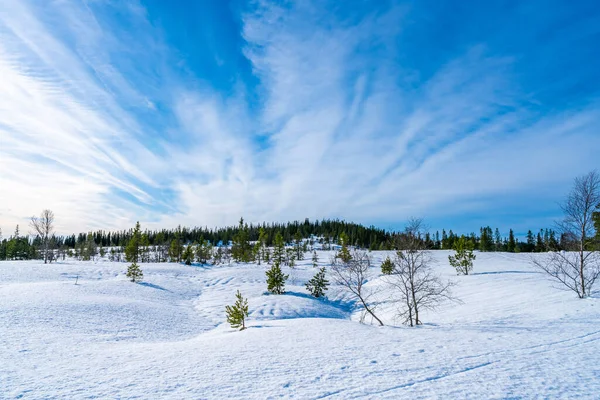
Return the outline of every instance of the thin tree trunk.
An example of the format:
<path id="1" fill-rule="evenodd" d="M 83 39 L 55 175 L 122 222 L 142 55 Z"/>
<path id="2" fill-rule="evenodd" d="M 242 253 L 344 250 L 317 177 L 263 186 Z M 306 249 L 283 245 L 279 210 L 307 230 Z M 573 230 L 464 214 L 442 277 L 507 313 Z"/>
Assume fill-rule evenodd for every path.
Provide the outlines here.
<path id="1" fill-rule="evenodd" d="M 411 292 L 414 310 L 415 312 L 415 325 L 419 325 L 420 324 L 418 312 L 418 308 L 416 300 L 415 290 L 413 282 L 411 280 Z"/>
<path id="2" fill-rule="evenodd" d="M 372 312 L 363 299 L 361 295 L 360 299 L 367 312 L 375 319 L 376 319 L 380 326 L 384 326 L 383 322 Z"/>
<path id="3" fill-rule="evenodd" d="M 582 298 L 586 297 L 585 283 L 584 276 L 584 251 L 585 235 L 585 231 L 586 230 L 582 229 L 582 234 L 580 246 L 580 266 L 579 270 L 581 289 L 582 294 Z"/>

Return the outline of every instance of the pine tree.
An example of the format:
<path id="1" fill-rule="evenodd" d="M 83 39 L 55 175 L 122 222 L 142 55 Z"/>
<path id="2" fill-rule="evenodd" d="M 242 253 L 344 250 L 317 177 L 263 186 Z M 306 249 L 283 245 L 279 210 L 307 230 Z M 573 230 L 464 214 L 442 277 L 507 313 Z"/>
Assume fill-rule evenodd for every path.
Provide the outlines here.
<path id="1" fill-rule="evenodd" d="M 448 241 L 448 236 L 444 228 L 442 231 L 441 249 L 446 249 L 450 248 Z"/>
<path id="2" fill-rule="evenodd" d="M 316 250 L 313 250 L 312 261 L 313 267 L 316 268 L 318 267 L 318 260 L 319 262 L 318 256 Z"/>
<path id="3" fill-rule="evenodd" d="M 151 254 L 150 251 L 150 241 L 149 237 L 148 232 L 144 232 L 141 237 L 140 246 L 141 244 L 140 253 L 141 262 L 144 262 L 149 263 Z"/>
<path id="4" fill-rule="evenodd" d="M 282 234 L 278 231 L 274 240 L 273 253 L 271 259 L 273 263 L 282 264 L 285 260 L 285 245 Z"/>
<path id="5" fill-rule="evenodd" d="M 480 251 L 485 252 L 492 251 L 494 247 L 494 242 L 492 234 L 492 230 L 491 227 L 487 226 L 488 227 L 481 228 L 480 245 Z"/>
<path id="6" fill-rule="evenodd" d="M 473 253 L 473 249 L 471 244 L 462 234 L 459 239 L 455 241 L 454 246 L 455 254 L 448 256 L 450 264 L 455 268 L 458 274 L 468 275 L 473 268 L 473 261 L 476 257 Z"/>
<path id="7" fill-rule="evenodd" d="M 213 249 L 211 243 L 207 240 L 202 237 L 201 236 L 195 250 L 196 256 L 197 261 L 201 264 L 207 264 L 212 254 Z"/>
<path id="8" fill-rule="evenodd" d="M 538 232 L 536 239 L 535 252 L 544 252 L 545 250 L 545 245 L 540 232 Z"/>
<path id="9" fill-rule="evenodd" d="M 249 242 L 249 230 L 247 224 L 244 224 L 243 218 L 241 218 L 239 224 L 238 233 L 234 236 L 233 241 L 232 249 L 231 250 L 232 254 L 232 258 L 237 262 L 251 262 L 253 253 L 252 248 Z"/>
<path id="10" fill-rule="evenodd" d="M 533 252 L 535 248 L 534 236 L 531 230 L 529 230 L 527 234 L 527 239 L 526 252 Z"/>
<path id="11" fill-rule="evenodd" d="M 328 290 L 329 282 L 326 278 L 326 270 L 323 266 L 315 275 L 314 277 L 307 282 L 306 287 L 312 296 L 317 298 L 325 296 L 325 292 Z"/>
<path id="12" fill-rule="evenodd" d="M 92 261 L 97 254 L 97 247 L 95 242 L 93 236 L 92 232 L 88 232 L 85 242 L 86 243 L 82 243 L 82 247 L 81 256 L 84 261 L 88 261 L 92 259 Z"/>
<path id="13" fill-rule="evenodd" d="M 294 248 L 296 253 L 295 256 L 296 260 L 303 260 L 302 243 L 302 236 L 299 230 L 298 229 L 294 235 Z"/>
<path id="14" fill-rule="evenodd" d="M 337 257 L 345 263 L 349 262 L 352 258 L 348 248 L 348 244 L 349 240 L 347 235 L 343 232 L 340 234 L 339 241 L 340 246 L 341 244 L 341 248 L 336 255 L 336 259 Z"/>
<path id="15" fill-rule="evenodd" d="M 192 245 L 187 245 L 189 246 L 186 246 L 182 254 L 182 259 L 186 265 L 190 266 L 194 260 L 194 249 Z"/>
<path id="16" fill-rule="evenodd" d="M 226 306 L 227 320 L 231 327 L 235 329 L 240 328 L 240 330 L 245 330 L 245 320 L 248 315 L 248 301 L 242 297 L 242 295 L 238 289 L 236 295 L 236 303 L 232 306 Z"/>
<path id="17" fill-rule="evenodd" d="M 141 269 L 137 263 L 133 262 L 128 268 L 126 275 L 131 281 L 132 282 L 138 282 L 142 280 L 143 278 L 143 273 Z"/>
<path id="18" fill-rule="evenodd" d="M 174 239 L 172 239 L 168 252 L 168 255 L 172 263 L 173 262 L 177 262 L 177 263 L 181 262 L 181 257 L 184 249 L 182 243 L 183 237 L 182 239 L 183 234 L 181 226 L 179 225 L 174 233 Z"/>
<path id="19" fill-rule="evenodd" d="M 139 221 L 138 221 L 133 231 L 130 239 L 127 244 L 125 248 L 125 257 L 127 262 L 136 263 L 139 261 L 140 256 L 140 252 L 139 248 L 141 243 L 141 229 Z"/>
<path id="20" fill-rule="evenodd" d="M 289 276 L 284 274 L 281 269 L 279 262 L 275 259 L 272 267 L 266 271 L 267 281 L 267 287 L 268 291 L 274 294 L 283 294 L 285 291 L 285 283 Z"/>
<path id="21" fill-rule="evenodd" d="M 503 246 L 502 242 L 502 238 L 500 232 L 498 228 L 496 228 L 495 231 L 494 235 L 495 237 L 495 251 L 502 251 L 502 246 Z"/>
<path id="22" fill-rule="evenodd" d="M 382 263 L 381 268 L 382 274 L 387 275 L 389 275 L 393 273 L 394 268 L 394 264 L 392 260 L 388 256 Z"/>
<path id="23" fill-rule="evenodd" d="M 181 262 L 181 258 L 183 250 L 183 247 L 178 237 L 177 237 L 171 241 L 171 244 L 169 248 L 169 256 L 171 260 L 171 262 L 177 262 L 177 263 Z"/>
<path id="24" fill-rule="evenodd" d="M 509 237 L 508 241 L 507 250 L 509 252 L 514 252 L 517 250 L 516 245 L 514 234 L 512 229 L 510 229 L 509 233 Z"/>

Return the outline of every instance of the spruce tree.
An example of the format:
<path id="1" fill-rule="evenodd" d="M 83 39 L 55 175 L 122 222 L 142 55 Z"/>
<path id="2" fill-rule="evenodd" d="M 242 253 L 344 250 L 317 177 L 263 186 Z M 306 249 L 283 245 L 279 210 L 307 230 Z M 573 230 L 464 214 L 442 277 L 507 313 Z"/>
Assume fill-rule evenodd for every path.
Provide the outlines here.
<path id="1" fill-rule="evenodd" d="M 381 268 L 382 274 L 387 275 L 391 275 L 393 272 L 394 268 L 394 264 L 392 260 L 388 256 L 383 262 L 381 266 Z"/>
<path id="2" fill-rule="evenodd" d="M 210 242 L 202 237 L 201 236 L 195 250 L 197 263 L 198 262 L 201 264 L 207 264 L 211 257 L 212 253 L 212 246 Z"/>
<path id="3" fill-rule="evenodd" d="M 303 260 L 302 236 L 299 230 L 298 229 L 294 235 L 294 248 L 296 253 L 295 255 L 296 260 Z"/>
<path id="4" fill-rule="evenodd" d="M 462 235 L 459 239 L 455 241 L 454 246 L 455 254 L 448 256 L 450 264 L 457 270 L 457 274 L 468 275 L 473 268 L 473 261 L 476 257 L 473 253 L 473 248 L 471 243 Z"/>
<path id="5" fill-rule="evenodd" d="M 94 258 L 97 254 L 97 246 L 94 240 L 92 232 L 88 232 L 85 242 L 86 243 L 82 243 L 82 251 L 81 255 L 83 260 L 86 261 L 93 260 Z"/>
<path id="6" fill-rule="evenodd" d="M 140 245 L 141 243 L 140 254 L 141 262 L 145 262 L 149 263 L 150 261 L 151 254 L 150 243 L 148 232 L 144 232 L 141 237 Z"/>
<path id="7" fill-rule="evenodd" d="M 326 278 L 326 270 L 323 266 L 315 275 L 314 277 L 307 282 L 306 287 L 312 296 L 317 298 L 324 297 L 327 290 L 328 290 L 329 282 Z"/>
<path id="8" fill-rule="evenodd" d="M 446 249 L 450 248 L 448 241 L 448 236 L 444 228 L 442 231 L 441 249 Z"/>
<path id="9" fill-rule="evenodd" d="M 133 262 L 128 268 L 126 275 L 131 281 L 132 282 L 138 282 L 142 280 L 143 278 L 143 273 L 141 269 L 137 263 Z"/>
<path id="10" fill-rule="evenodd" d="M 130 239 L 127 244 L 125 248 L 125 257 L 127 262 L 136 263 L 139 261 L 140 256 L 141 234 L 141 229 L 139 221 L 138 221 L 133 231 Z"/>
<path id="11" fill-rule="evenodd" d="M 516 245 L 514 234 L 512 229 L 510 229 L 509 233 L 509 237 L 508 241 L 507 250 L 509 252 L 514 252 L 517 250 Z"/>
<path id="12" fill-rule="evenodd" d="M 179 226 L 174 233 L 174 238 L 171 242 L 168 252 L 169 257 L 172 262 L 177 262 L 177 263 L 181 262 L 181 257 L 184 249 L 182 243 L 183 238 L 183 234 L 181 226 Z"/>
<path id="13" fill-rule="evenodd" d="M 318 266 L 318 260 L 319 262 L 318 256 L 316 250 L 313 250 L 312 260 L 312 264 L 314 268 L 317 268 Z"/>
<path id="14" fill-rule="evenodd" d="M 238 290 L 236 294 L 236 303 L 232 306 L 226 306 L 227 322 L 235 329 L 240 328 L 240 330 L 245 330 L 245 320 L 248 315 L 248 300 L 243 298 L 239 290 Z"/>
<path id="15" fill-rule="evenodd" d="M 268 254 L 264 254 L 268 252 L 267 246 L 266 248 L 268 238 L 265 230 L 262 226 L 259 230 L 258 244 L 256 259 L 259 265 L 260 265 L 261 260 L 267 262 L 268 262 Z"/>
<path id="16" fill-rule="evenodd" d="M 480 251 L 485 252 L 492 251 L 494 248 L 494 241 L 491 227 L 487 226 L 488 227 L 481 228 L 480 245 Z"/>
<path id="17" fill-rule="evenodd" d="M 252 262 L 252 248 L 249 242 L 249 230 L 247 224 L 244 224 L 243 218 L 241 218 L 239 224 L 238 232 L 233 238 L 233 242 L 231 251 L 234 261 L 239 262 Z"/>
<path id="18" fill-rule="evenodd" d="M 282 264 L 285 260 L 285 245 L 283 237 L 281 233 L 277 232 L 274 240 L 273 253 L 271 259 L 273 263 Z"/>
<path id="19" fill-rule="evenodd" d="M 339 241 L 340 246 L 341 244 L 341 248 L 336 255 L 336 259 L 337 257 L 345 263 L 349 262 L 352 258 L 348 248 L 348 244 L 349 240 L 347 235 L 343 232 L 340 234 Z"/>
<path id="20" fill-rule="evenodd" d="M 538 233 L 537 235 L 535 248 L 535 252 L 544 252 L 545 250 L 545 246 L 541 233 Z"/>
<path id="21" fill-rule="evenodd" d="M 171 262 L 177 262 L 177 263 L 181 262 L 182 255 L 183 251 L 183 247 L 179 239 L 179 237 L 177 237 L 171 241 L 171 244 L 168 251 Z"/>
<path id="22" fill-rule="evenodd" d="M 495 251 L 502 251 L 502 238 L 500 232 L 498 228 L 496 228 L 495 231 L 494 235 L 495 237 Z"/>
<path id="23" fill-rule="evenodd" d="M 279 262 L 275 259 L 272 267 L 266 271 L 267 281 L 267 287 L 268 291 L 274 294 L 283 294 L 285 291 L 285 283 L 289 276 L 284 274 L 281 269 Z"/>
<path id="24" fill-rule="evenodd" d="M 535 243 L 533 234 L 531 230 L 529 230 L 527 234 L 526 250 L 524 251 L 529 252 L 533 252 L 535 249 Z"/>
<path id="25" fill-rule="evenodd" d="M 186 265 L 190 266 L 194 260 L 194 253 L 195 253 L 194 249 L 192 245 L 187 245 L 189 246 L 186 246 L 182 254 L 182 259 Z"/>

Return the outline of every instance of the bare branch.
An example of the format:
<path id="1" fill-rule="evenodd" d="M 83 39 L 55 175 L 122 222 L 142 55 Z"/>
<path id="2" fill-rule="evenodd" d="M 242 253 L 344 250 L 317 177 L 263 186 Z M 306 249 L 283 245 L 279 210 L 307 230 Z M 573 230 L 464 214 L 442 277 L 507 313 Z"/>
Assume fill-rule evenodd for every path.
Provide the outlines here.
<path id="1" fill-rule="evenodd" d="M 397 302 L 399 306 L 397 316 L 403 318 L 404 322 L 412 326 L 422 324 L 418 313 L 424 309 L 434 309 L 444 300 L 454 300 L 449 289 L 454 285 L 450 282 L 444 282 L 431 271 L 432 259 L 430 252 L 426 250 L 426 245 L 422 238 L 424 237 L 424 230 L 422 220 L 418 219 L 411 219 L 403 233 L 396 238 L 396 246 L 397 250 L 393 273 L 385 279 L 393 287 L 398 294 Z"/>
<path id="2" fill-rule="evenodd" d="M 336 283 L 342 286 L 358 300 L 364 309 L 366 314 L 368 314 L 382 326 L 385 324 L 375 315 L 375 305 L 368 301 L 374 293 L 370 290 L 365 288 L 364 284 L 369 281 L 371 262 L 369 255 L 365 251 L 354 250 L 350 259 L 345 262 L 338 258 L 334 257 L 331 261 L 332 266 L 331 271 Z M 361 323 L 364 319 L 364 314 L 361 318 Z"/>
<path id="3" fill-rule="evenodd" d="M 39 236 L 42 242 L 42 249 L 44 257 L 44 263 L 51 262 L 53 258 L 51 252 L 53 251 L 50 247 L 52 236 L 54 233 L 54 213 L 50 210 L 46 209 L 41 212 L 40 217 L 31 217 L 30 225 L 33 230 L 35 235 Z"/>
<path id="4" fill-rule="evenodd" d="M 594 235 L 594 212 L 600 204 L 600 176 L 595 170 L 585 175 L 575 179 L 573 188 L 561 207 L 565 216 L 563 221 L 559 223 L 563 238 L 567 238 L 568 249 L 571 252 L 553 252 L 546 259 L 533 261 L 534 265 L 567 288 L 573 291 L 581 298 L 591 295 L 594 284 L 600 274 L 600 256 L 598 255 L 596 239 Z"/>

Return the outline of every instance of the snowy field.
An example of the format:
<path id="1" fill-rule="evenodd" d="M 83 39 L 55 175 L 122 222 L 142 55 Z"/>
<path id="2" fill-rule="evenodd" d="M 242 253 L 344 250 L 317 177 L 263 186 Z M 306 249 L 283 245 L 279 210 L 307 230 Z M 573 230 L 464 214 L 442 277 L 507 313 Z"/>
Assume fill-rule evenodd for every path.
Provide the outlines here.
<path id="1" fill-rule="evenodd" d="M 448 252 L 436 251 L 436 271 L 459 284 L 452 291 L 463 304 L 447 303 L 436 311 L 422 313 L 423 327 L 408 328 L 395 321 L 391 305 L 381 307 L 384 322 L 397 325 L 381 327 L 358 323 L 360 310 L 333 285 L 326 301 L 309 298 L 303 284 L 315 273 L 308 258 L 290 273 L 285 296 L 266 295 L 265 265 L 191 266 L 172 264 L 142 264 L 145 282 L 135 285 L 125 278 L 126 263 L 65 261 L 47 266 L 36 262 L 0 262 L 0 398 L 52 398 L 233 399 L 297 398 L 301 399 L 404 398 L 484 399 L 493 398 L 557 398 L 600 399 L 600 296 L 580 301 L 574 293 L 562 291 L 530 266 L 531 254 L 478 253 L 473 276 L 457 276 L 447 261 Z M 233 304 L 237 288 L 250 300 L 249 329 L 238 333 L 225 324 L 225 304 Z M 384 285 L 378 274 L 383 252 L 374 252 L 373 287 Z M 319 252 L 323 265 L 332 253 Z"/>

